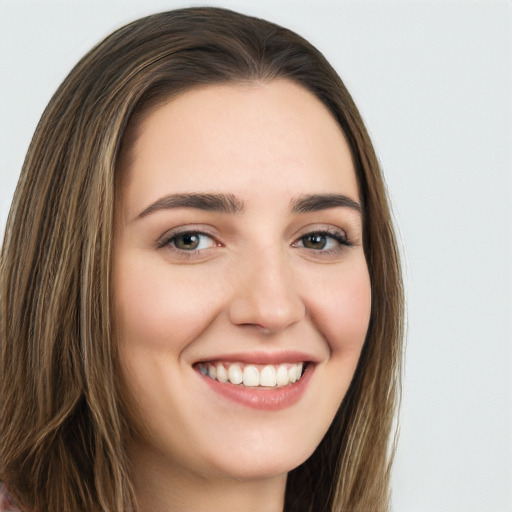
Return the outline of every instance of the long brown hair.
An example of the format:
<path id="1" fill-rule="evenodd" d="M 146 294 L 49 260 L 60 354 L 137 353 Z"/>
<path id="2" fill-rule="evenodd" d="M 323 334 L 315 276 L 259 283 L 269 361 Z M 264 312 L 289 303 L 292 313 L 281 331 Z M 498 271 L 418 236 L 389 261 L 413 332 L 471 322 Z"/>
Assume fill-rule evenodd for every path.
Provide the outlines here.
<path id="1" fill-rule="evenodd" d="M 312 457 L 288 475 L 285 510 L 296 512 L 376 512 L 388 510 L 390 469 L 393 450 L 392 430 L 399 391 L 401 366 L 403 299 L 398 255 L 385 187 L 375 154 L 360 114 L 341 80 L 319 51 L 295 33 L 266 21 L 217 8 L 190 8 L 153 15 L 124 26 L 96 46 L 78 63 L 54 95 L 42 117 L 29 148 L 9 216 L 0 262 L 1 408 L 0 477 L 27 511 L 81 511 L 128 512 L 137 510 L 125 449 L 126 431 L 116 370 L 116 346 L 111 323 L 112 300 L 111 260 L 116 170 L 125 132 L 152 107 L 192 87 L 218 83 L 288 78 L 309 90 L 327 106 L 347 138 L 354 160 L 364 212 L 364 245 L 372 286 L 372 312 L 368 333 L 354 378 L 330 429 Z"/>

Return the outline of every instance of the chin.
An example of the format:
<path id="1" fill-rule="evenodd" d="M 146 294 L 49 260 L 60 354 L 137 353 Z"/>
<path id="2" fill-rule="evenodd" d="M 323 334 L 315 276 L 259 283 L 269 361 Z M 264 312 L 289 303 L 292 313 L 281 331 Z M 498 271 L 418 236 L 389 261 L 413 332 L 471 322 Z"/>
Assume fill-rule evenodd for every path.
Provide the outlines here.
<path id="1" fill-rule="evenodd" d="M 204 461 L 205 467 L 215 468 L 216 472 L 230 478 L 243 481 L 273 478 L 285 475 L 306 461 L 316 449 L 323 435 L 323 430 L 311 433 L 307 435 L 305 430 L 299 426 L 295 431 L 283 434 L 279 428 L 273 431 L 264 428 L 256 429 L 244 436 L 230 437 L 229 441 L 218 446 L 218 450 L 205 456 Z"/>
<path id="2" fill-rule="evenodd" d="M 249 461 L 220 461 L 216 462 L 212 461 L 212 465 L 217 468 L 219 475 L 238 481 L 248 481 L 263 480 L 277 478 L 284 476 L 307 460 L 309 454 L 303 457 L 281 458 L 278 460 L 273 457 L 264 458 L 256 456 Z"/>

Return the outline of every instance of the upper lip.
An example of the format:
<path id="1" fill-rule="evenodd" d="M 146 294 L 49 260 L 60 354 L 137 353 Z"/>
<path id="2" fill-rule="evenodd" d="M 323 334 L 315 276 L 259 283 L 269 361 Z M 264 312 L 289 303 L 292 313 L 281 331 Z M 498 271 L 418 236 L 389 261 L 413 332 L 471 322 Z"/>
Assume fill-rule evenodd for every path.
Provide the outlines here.
<path id="1" fill-rule="evenodd" d="M 263 364 L 276 365 L 286 363 L 295 363 L 308 362 L 317 363 L 321 360 L 310 353 L 294 350 L 286 350 L 282 351 L 259 351 L 217 354 L 213 356 L 209 356 L 197 361 L 202 363 L 215 361 L 232 362 L 236 362 L 248 364 Z"/>

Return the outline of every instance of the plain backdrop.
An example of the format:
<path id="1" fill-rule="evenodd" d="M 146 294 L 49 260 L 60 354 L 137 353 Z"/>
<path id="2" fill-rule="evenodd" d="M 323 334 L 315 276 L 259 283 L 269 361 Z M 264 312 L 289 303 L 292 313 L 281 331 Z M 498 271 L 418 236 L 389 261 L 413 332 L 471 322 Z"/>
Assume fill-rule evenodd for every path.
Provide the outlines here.
<path id="1" fill-rule="evenodd" d="M 53 92 L 79 58 L 99 40 L 124 23 L 152 12 L 191 5 L 219 5 L 269 19 L 302 33 L 326 55 L 346 83 L 362 113 L 378 151 L 393 202 L 403 250 L 408 306 L 408 335 L 401 419 L 401 435 L 394 473 L 393 512 L 512 512 L 512 99 L 512 3 L 505 0 L 461 1 L 268 1 L 256 0 L 191 2 L 164 0 L 84 1 L 72 0 L 31 2 L 16 0 L 0 0 L 0 234 L 3 230 L 16 180 L 35 125 Z"/>

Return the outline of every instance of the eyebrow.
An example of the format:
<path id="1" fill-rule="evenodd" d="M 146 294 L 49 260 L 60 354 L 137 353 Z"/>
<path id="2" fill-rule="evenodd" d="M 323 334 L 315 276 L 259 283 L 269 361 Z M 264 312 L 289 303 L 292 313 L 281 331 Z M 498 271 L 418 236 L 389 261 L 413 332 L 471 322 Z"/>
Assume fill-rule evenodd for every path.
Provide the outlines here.
<path id="1" fill-rule="evenodd" d="M 349 208 L 361 214 L 362 210 L 361 204 L 347 196 L 340 194 L 316 194 L 314 195 L 302 195 L 291 201 L 291 211 L 294 213 L 307 213 L 320 211 L 332 208 L 343 207 Z"/>
<path id="2" fill-rule="evenodd" d="M 244 203 L 235 196 L 231 194 L 195 193 L 185 193 L 183 194 L 177 194 L 169 195 L 159 199 L 150 205 L 139 214 L 137 219 L 159 210 L 182 208 L 189 208 L 231 214 L 238 214 L 244 211 Z"/>
<path id="3" fill-rule="evenodd" d="M 245 209 L 244 202 L 232 194 L 202 193 L 183 193 L 169 195 L 161 198 L 144 209 L 136 218 L 142 218 L 156 211 L 162 210 L 182 208 L 189 208 L 229 214 L 241 214 Z M 307 213 L 320 211 L 332 208 L 343 207 L 352 209 L 359 213 L 362 213 L 362 208 L 360 204 L 347 196 L 340 194 L 314 194 L 312 195 L 302 195 L 292 200 L 290 204 L 290 209 L 292 213 Z"/>

